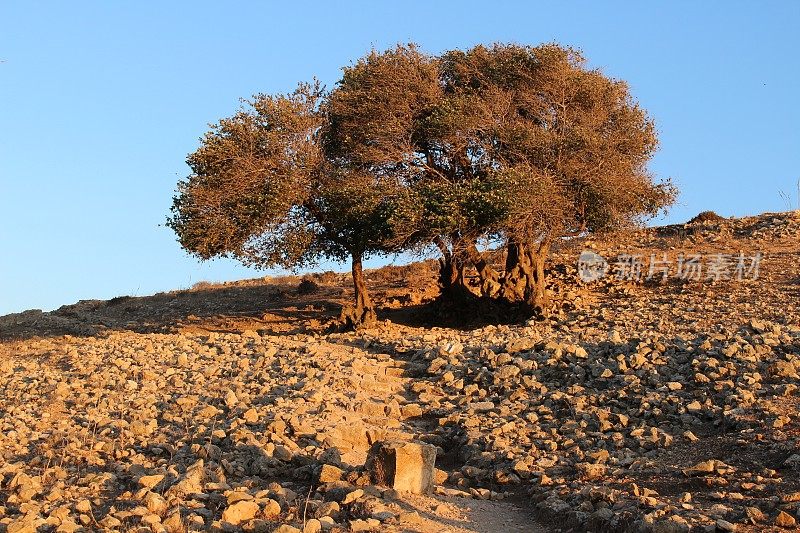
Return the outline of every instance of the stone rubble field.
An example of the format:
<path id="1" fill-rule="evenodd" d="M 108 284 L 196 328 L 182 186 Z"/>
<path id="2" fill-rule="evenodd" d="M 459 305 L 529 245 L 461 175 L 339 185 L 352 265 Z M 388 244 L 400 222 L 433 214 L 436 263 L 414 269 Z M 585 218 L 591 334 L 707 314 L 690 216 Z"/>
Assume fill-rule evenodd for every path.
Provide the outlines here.
<path id="1" fill-rule="evenodd" d="M 639 283 L 608 278 L 587 286 L 576 283 L 575 249 L 561 249 L 553 257 L 551 289 L 561 309 L 551 317 L 522 324 L 453 329 L 384 322 L 372 330 L 344 333 L 304 327 L 283 332 L 258 325 L 257 317 L 237 315 L 241 328 L 219 328 L 219 315 L 162 334 L 67 312 L 18 314 L 0 318 L 0 332 L 11 332 L 0 345 L 0 532 L 70 531 L 305 531 L 633 531 L 640 532 L 789 531 L 800 521 L 800 425 L 797 418 L 800 374 L 800 215 L 785 213 L 676 229 L 651 229 L 612 238 L 575 243 L 611 257 L 615 252 L 761 251 L 764 255 L 758 280 Z M 72 335 L 50 333 L 49 327 L 71 319 Z"/>

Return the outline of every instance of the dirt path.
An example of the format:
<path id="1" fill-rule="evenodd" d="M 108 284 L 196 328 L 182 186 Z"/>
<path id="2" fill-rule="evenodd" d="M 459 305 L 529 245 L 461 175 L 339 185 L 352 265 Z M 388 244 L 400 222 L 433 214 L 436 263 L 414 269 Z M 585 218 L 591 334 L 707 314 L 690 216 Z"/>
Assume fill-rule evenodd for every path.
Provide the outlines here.
<path id="1" fill-rule="evenodd" d="M 495 501 L 435 496 L 424 496 L 404 495 L 402 505 L 408 511 L 409 515 L 403 515 L 400 526 L 390 531 L 395 532 L 446 533 L 482 533 L 515 532 L 543 533 L 550 530 L 537 523 L 532 513 L 508 501 Z"/>

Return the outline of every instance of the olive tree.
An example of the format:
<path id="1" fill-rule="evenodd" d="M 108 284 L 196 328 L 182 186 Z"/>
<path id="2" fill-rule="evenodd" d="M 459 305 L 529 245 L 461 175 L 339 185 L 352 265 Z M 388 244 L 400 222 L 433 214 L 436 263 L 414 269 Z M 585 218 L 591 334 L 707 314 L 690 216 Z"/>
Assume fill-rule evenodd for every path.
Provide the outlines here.
<path id="1" fill-rule="evenodd" d="M 262 268 L 280 266 L 292 269 L 312 265 L 323 258 L 339 260 L 351 258 L 355 297 L 353 307 L 343 310 L 343 317 L 349 325 L 355 326 L 374 321 L 375 311 L 367 290 L 362 264 L 364 257 L 381 249 L 388 232 L 386 203 L 379 183 L 369 174 L 341 166 L 325 156 L 321 139 L 327 119 L 324 90 L 317 83 L 301 85 L 289 95 L 257 95 L 235 114 L 214 124 L 201 140 L 200 147 L 186 159 L 193 173 L 179 183 L 168 224 L 176 233 L 183 248 L 201 258 L 232 257 L 247 265 Z"/>
<path id="2" fill-rule="evenodd" d="M 600 231 L 652 215 L 671 202 L 675 194 L 669 182 L 656 182 L 646 167 L 657 146 L 655 127 L 647 115 L 633 100 L 624 82 L 610 79 L 597 69 L 588 69 L 580 52 L 554 44 L 538 46 L 499 45 L 447 52 L 438 57 L 427 56 L 413 46 L 401 46 L 383 53 L 373 52 L 348 70 L 331 101 L 331 121 L 341 126 L 339 149 L 348 154 L 350 163 L 397 183 L 391 220 L 391 240 L 400 249 L 434 245 L 442 253 L 440 279 L 444 298 L 467 294 L 463 268 L 471 264 L 478 271 L 482 295 L 545 310 L 544 261 L 556 239 L 581 231 Z M 494 270 L 475 244 L 483 237 L 504 241 L 507 261 L 501 273 Z"/>
<path id="3" fill-rule="evenodd" d="M 362 258 L 374 253 L 432 249 L 439 250 L 442 299 L 463 303 L 473 295 L 466 281 L 465 269 L 471 265 L 478 272 L 480 296 L 523 305 L 543 312 L 547 307 L 544 263 L 553 244 L 565 236 L 637 223 L 673 202 L 675 191 L 669 182 L 658 182 L 646 168 L 658 144 L 654 123 L 633 99 L 625 83 L 588 68 L 580 52 L 554 44 L 533 47 L 516 45 L 478 46 L 431 56 L 410 45 L 370 53 L 344 69 L 342 78 L 329 93 L 316 84 L 302 84 L 292 95 L 259 95 L 237 114 L 214 125 L 188 160 L 193 173 L 180 183 L 169 222 L 184 248 L 201 257 L 230 256 L 259 267 L 309 265 L 322 258 L 351 259 L 356 302 L 344 315 L 350 325 L 369 323 L 375 316 L 362 271 Z M 477 245 L 483 238 L 504 244 L 505 268 L 495 270 Z"/>
<path id="4" fill-rule="evenodd" d="M 511 45 L 479 46 L 466 52 L 452 51 L 443 56 L 440 72 L 449 101 L 446 108 L 458 110 L 444 124 L 445 135 L 464 139 L 462 150 L 476 172 L 481 170 L 498 185 L 491 189 L 498 201 L 499 215 L 488 230 L 502 235 L 506 243 L 506 262 L 502 277 L 486 268 L 478 268 L 484 290 L 511 302 L 523 302 L 540 311 L 547 307 L 543 263 L 556 239 L 584 231 L 596 232 L 635 223 L 669 205 L 674 200 L 674 190 L 669 182 L 656 182 L 646 167 L 658 144 L 654 123 L 633 100 L 625 83 L 608 78 L 599 70 L 587 68 L 583 56 L 575 50 L 552 44 L 535 47 Z M 469 243 L 470 257 L 477 268 L 486 263 Z"/>

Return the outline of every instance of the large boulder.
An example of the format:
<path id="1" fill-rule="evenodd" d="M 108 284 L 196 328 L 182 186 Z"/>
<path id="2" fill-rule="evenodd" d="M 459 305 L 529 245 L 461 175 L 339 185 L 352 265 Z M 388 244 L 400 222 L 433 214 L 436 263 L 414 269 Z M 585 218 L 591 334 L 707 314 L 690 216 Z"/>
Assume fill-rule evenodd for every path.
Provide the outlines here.
<path id="1" fill-rule="evenodd" d="M 373 483 L 388 486 L 400 492 L 409 492 L 417 494 L 429 493 L 433 488 L 435 476 L 435 470 L 436 448 L 432 445 L 412 442 L 389 441 L 374 443 L 369 451 L 366 466 Z"/>

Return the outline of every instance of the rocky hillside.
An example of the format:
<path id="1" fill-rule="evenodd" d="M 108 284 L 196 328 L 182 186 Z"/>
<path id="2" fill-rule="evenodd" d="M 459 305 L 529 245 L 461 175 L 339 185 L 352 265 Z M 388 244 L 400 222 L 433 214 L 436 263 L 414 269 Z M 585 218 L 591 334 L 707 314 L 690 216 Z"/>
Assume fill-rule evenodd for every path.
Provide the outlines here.
<path id="1" fill-rule="evenodd" d="M 800 356 L 800 213 L 716 220 L 562 242 L 550 265 L 550 288 L 560 310 L 548 319 L 519 324 L 489 325 L 490 317 L 472 317 L 457 330 L 425 322 L 425 304 L 436 295 L 433 263 L 370 271 L 370 284 L 381 307 L 379 328 L 355 333 L 330 333 L 325 326 L 349 295 L 345 276 L 319 275 L 298 294 L 299 279 L 255 280 L 143 297 L 81 302 L 50 313 L 31 311 L 0 318 L 0 531 L 456 531 L 786 531 L 800 521 L 800 426 L 797 415 Z M 374 443 L 396 441 L 436 447 L 433 492 L 413 495 L 378 483 L 365 463 Z M 607 261 L 605 277 L 589 282 L 579 281 L 578 256 L 588 250 Z"/>

